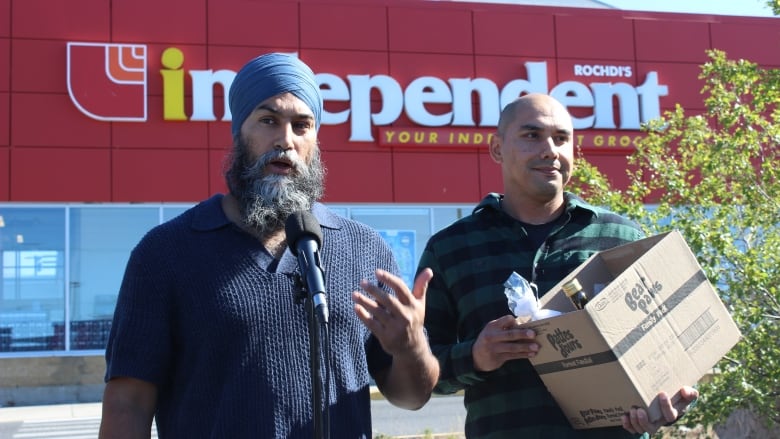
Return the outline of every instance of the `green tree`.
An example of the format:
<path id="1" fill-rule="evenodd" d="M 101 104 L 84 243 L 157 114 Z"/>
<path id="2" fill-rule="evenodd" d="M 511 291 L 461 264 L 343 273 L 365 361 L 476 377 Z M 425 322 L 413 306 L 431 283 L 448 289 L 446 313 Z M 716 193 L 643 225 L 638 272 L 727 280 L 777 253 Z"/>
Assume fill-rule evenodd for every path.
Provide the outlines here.
<path id="1" fill-rule="evenodd" d="M 574 176 L 574 187 L 593 203 L 610 207 L 635 219 L 650 235 L 676 229 L 682 233 L 741 330 L 744 337 L 719 364 L 710 380 L 699 384 L 701 395 L 697 404 L 678 424 L 711 426 L 722 424 L 735 409 L 747 409 L 758 415 L 771 429 L 780 426 L 780 184 L 778 177 L 780 167 L 780 70 L 763 69 L 751 62 L 729 60 L 722 51 L 708 51 L 709 61 L 703 65 L 700 77 L 706 83 L 702 91 L 706 114 L 688 114 L 679 106 L 642 128 L 646 133 L 629 159 L 628 173 L 630 182 L 626 190 L 614 190 L 598 169 L 581 159 Z"/>
<path id="2" fill-rule="evenodd" d="M 769 0 L 765 3 L 773 10 L 774 15 L 780 15 L 780 0 Z"/>

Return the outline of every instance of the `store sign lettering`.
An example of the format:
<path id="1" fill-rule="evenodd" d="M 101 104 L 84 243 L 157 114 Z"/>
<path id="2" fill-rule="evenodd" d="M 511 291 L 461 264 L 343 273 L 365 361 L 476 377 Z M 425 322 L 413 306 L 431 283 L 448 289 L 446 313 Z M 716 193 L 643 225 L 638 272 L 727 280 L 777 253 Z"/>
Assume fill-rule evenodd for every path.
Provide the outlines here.
<path id="1" fill-rule="evenodd" d="M 461 149 L 483 148 L 489 145 L 495 133 L 495 128 L 487 129 L 478 128 L 464 129 L 453 128 L 395 127 L 377 127 L 378 146 L 389 147 L 417 147 L 422 146 Z M 586 130 L 575 133 L 574 143 L 577 148 L 591 149 L 618 149 L 631 150 L 635 148 L 644 135 L 639 133 L 614 134 L 614 131 L 604 131 Z"/>
<path id="2" fill-rule="evenodd" d="M 632 77 L 633 75 L 631 66 L 601 65 L 575 64 L 573 68 L 573 72 L 575 76 L 584 76 L 589 77 L 593 76 L 602 77 Z"/>
<path id="3" fill-rule="evenodd" d="M 639 130 L 641 124 L 660 116 L 660 97 L 668 95 L 668 86 L 659 83 L 657 72 L 649 72 L 639 87 L 625 82 L 594 82 L 564 81 L 550 87 L 547 61 L 527 61 L 518 72 L 518 78 L 500 86 L 488 78 L 442 78 L 427 76 L 416 78 L 404 87 L 392 77 L 385 75 L 348 74 L 345 78 L 329 73 L 316 74 L 325 102 L 348 102 L 348 108 L 338 112 L 323 111 L 322 125 L 350 124 L 350 142 L 374 142 L 373 127 L 391 126 L 403 114 L 420 127 L 496 127 L 500 109 L 521 94 L 532 92 L 550 94 L 569 108 L 585 108 L 588 115 L 574 118 L 574 129 Z M 104 43 L 68 43 L 68 91 L 75 106 L 94 119 L 108 121 L 146 121 L 147 80 L 146 65 L 147 47 L 143 45 Z M 184 70 L 185 60 L 181 49 L 170 47 L 161 54 L 163 101 L 163 119 L 173 121 L 217 121 L 214 106 L 214 91 L 216 85 L 227 91 L 235 76 L 232 70 Z M 630 68 L 618 66 L 590 66 L 576 65 L 574 74 L 585 76 L 604 76 L 611 78 L 633 75 Z M 192 81 L 192 110 L 188 117 L 185 110 L 185 73 Z M 381 98 L 381 104 L 375 113 L 371 108 L 371 93 L 377 93 Z M 231 121 L 230 109 L 225 101 L 221 121 Z M 475 96 L 478 100 L 480 120 L 475 121 L 473 107 Z M 619 126 L 614 113 L 615 102 L 619 112 Z M 432 113 L 428 105 L 436 105 L 440 111 Z M 420 143 L 435 143 L 431 137 Z M 382 130 L 387 137 L 396 134 Z"/>
<path id="4" fill-rule="evenodd" d="M 489 144 L 494 134 L 495 129 L 468 129 L 470 130 L 447 128 L 408 128 L 380 127 L 378 130 L 379 146 L 430 146 L 448 147 L 482 147 Z"/>

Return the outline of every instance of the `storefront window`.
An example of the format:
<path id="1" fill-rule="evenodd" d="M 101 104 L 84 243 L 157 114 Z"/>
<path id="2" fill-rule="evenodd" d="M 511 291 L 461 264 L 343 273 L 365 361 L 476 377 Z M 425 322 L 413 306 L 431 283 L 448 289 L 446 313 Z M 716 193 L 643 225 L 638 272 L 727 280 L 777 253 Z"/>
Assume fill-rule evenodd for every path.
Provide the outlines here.
<path id="1" fill-rule="evenodd" d="M 378 207 L 366 207 L 341 208 L 349 213 L 344 215 L 375 228 L 390 246 L 398 263 L 401 276 L 407 285 L 411 288 L 419 259 L 426 243 L 432 234 L 462 217 L 464 212 L 470 212 L 470 206 L 417 207 L 388 206 Z M 333 207 L 339 214 L 338 208 Z"/>
<path id="2" fill-rule="evenodd" d="M 175 217 L 190 208 L 193 204 L 140 204 L 136 205 L 102 204 L 72 204 L 56 206 L 0 205 L 0 253 L 2 257 L 2 281 L 0 285 L 0 356 L 15 356 L 20 352 L 48 354 L 52 352 L 94 351 L 105 349 L 118 292 L 129 255 L 142 236 L 153 227 Z M 392 248 L 406 283 L 411 287 L 419 258 L 426 242 L 433 233 L 470 212 L 472 206 L 339 205 L 328 205 L 338 214 L 364 223 L 376 229 Z"/>
<path id="3" fill-rule="evenodd" d="M 2 256 L 2 281 L 0 285 L 0 352 L 49 350 L 56 337 L 53 322 L 65 320 L 65 208 L 19 208 L 0 208 L 0 252 Z"/>
<path id="4" fill-rule="evenodd" d="M 401 276 L 408 286 L 412 285 L 419 255 L 431 231 L 430 216 L 430 208 L 423 208 L 362 207 L 351 209 L 351 217 L 378 230 L 380 234 L 390 246 L 398 264 Z"/>
<path id="5" fill-rule="evenodd" d="M 167 205 L 162 208 L 162 222 L 168 221 L 168 220 L 172 219 L 181 214 L 193 206 L 194 205 Z"/>
<path id="6" fill-rule="evenodd" d="M 70 341 L 69 350 L 103 349 L 106 344 L 118 292 L 126 263 L 132 249 L 147 231 L 159 223 L 159 208 L 130 206 L 114 207 L 97 206 L 70 208 L 70 244 L 69 313 L 70 327 L 69 334 L 65 334 L 63 322 L 54 323 L 60 328 L 62 340 L 68 337 Z"/>

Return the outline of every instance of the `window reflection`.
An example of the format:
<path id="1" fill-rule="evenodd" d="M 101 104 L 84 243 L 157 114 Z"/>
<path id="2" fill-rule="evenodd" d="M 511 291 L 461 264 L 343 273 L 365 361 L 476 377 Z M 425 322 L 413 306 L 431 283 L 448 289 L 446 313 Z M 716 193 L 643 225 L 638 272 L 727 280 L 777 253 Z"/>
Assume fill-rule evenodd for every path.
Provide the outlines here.
<path id="1" fill-rule="evenodd" d="M 34 207 L 7 205 L 0 206 L 0 276 L 0 356 L 13 356 L 15 352 L 40 352 L 42 356 L 52 351 L 101 350 L 105 348 L 118 292 L 130 252 L 146 232 L 159 223 L 173 219 L 194 204 L 103 205 L 67 205 Z M 377 229 L 393 250 L 405 281 L 411 287 L 416 266 L 425 244 L 433 233 L 470 212 L 473 206 L 421 206 L 328 204 L 339 215 L 355 219 Z"/>
<path id="2" fill-rule="evenodd" d="M 433 233 L 452 223 L 471 211 L 472 207 L 464 205 L 433 207 L 408 207 L 387 205 L 389 206 L 357 206 L 348 208 L 329 206 L 338 213 L 368 225 L 376 229 L 391 248 L 398 264 L 401 276 L 406 284 L 411 288 L 413 283 L 418 263 L 425 245 Z M 341 210 L 346 210 L 349 214 L 344 214 Z"/>
<path id="3" fill-rule="evenodd" d="M 159 208 L 130 206 L 118 207 L 94 207 L 72 208 L 70 214 L 70 300 L 70 348 L 75 350 L 88 349 L 103 349 L 106 343 L 118 291 L 127 261 L 132 249 L 146 232 L 159 223 Z"/>
<path id="4" fill-rule="evenodd" d="M 0 215 L 3 219 L 0 229 L 0 252 L 2 256 L 2 281 L 0 285 L 0 351 L 33 351 L 50 349 L 56 338 L 55 329 L 51 322 L 64 320 L 65 250 L 65 208 L 34 208 L 0 209 Z"/>
<path id="5" fill-rule="evenodd" d="M 162 221 L 164 222 L 172 219 L 186 211 L 188 209 L 195 206 L 191 204 L 189 205 L 167 205 L 162 208 Z"/>

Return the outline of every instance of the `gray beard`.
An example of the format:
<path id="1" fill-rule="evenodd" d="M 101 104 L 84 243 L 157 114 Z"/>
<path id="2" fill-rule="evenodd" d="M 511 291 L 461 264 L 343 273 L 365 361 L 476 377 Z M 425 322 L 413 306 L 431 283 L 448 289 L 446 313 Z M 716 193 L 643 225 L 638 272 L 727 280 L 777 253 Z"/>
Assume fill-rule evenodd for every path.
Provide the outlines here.
<path id="1" fill-rule="evenodd" d="M 300 211 L 309 211 L 313 203 L 322 197 L 325 169 L 321 162 L 319 148 L 315 149 L 308 165 L 301 160 L 293 150 L 282 151 L 274 149 L 260 156 L 255 162 L 251 163 L 247 153 L 248 149 L 244 141 L 240 140 L 234 149 L 231 166 L 226 175 L 228 186 L 231 192 L 238 200 L 244 226 L 251 230 L 260 237 L 266 237 L 283 229 L 288 215 Z M 285 156 L 292 161 L 294 170 L 290 175 L 264 174 L 265 167 L 269 162 Z"/>

